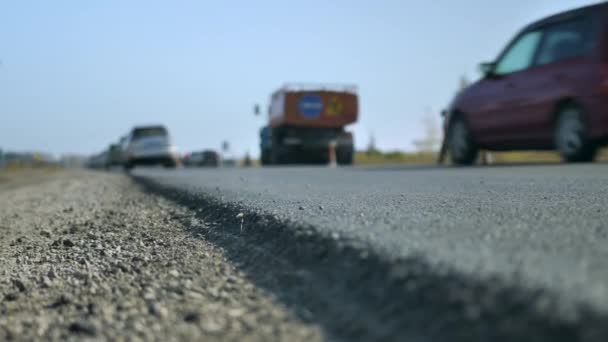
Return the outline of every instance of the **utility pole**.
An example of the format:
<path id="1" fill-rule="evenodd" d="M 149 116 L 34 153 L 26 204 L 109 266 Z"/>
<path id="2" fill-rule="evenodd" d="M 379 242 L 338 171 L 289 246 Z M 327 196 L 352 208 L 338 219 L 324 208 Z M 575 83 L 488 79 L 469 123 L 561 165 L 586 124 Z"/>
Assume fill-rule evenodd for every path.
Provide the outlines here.
<path id="1" fill-rule="evenodd" d="M 369 157 L 370 156 L 375 153 L 379 151 L 378 150 L 376 146 L 376 142 L 375 137 L 373 132 L 370 132 L 370 139 L 369 143 L 367 147 L 366 153 Z"/>

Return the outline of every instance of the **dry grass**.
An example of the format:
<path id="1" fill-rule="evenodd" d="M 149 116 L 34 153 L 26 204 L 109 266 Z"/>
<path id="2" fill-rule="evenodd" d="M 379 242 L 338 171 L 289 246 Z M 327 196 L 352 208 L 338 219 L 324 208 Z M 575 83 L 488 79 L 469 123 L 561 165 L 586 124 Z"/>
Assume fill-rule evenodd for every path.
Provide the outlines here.
<path id="1" fill-rule="evenodd" d="M 30 186 L 38 184 L 51 179 L 61 174 L 61 168 L 57 167 L 18 167 L 12 166 L 10 167 L 0 168 L 0 192 L 25 186 Z"/>
<path id="2" fill-rule="evenodd" d="M 370 154 L 363 152 L 357 152 L 355 155 L 355 164 L 362 165 L 402 164 L 420 165 L 425 164 L 434 164 L 437 160 L 437 153 L 419 153 L 413 152 L 409 153 L 396 151 L 394 152 L 384 153 L 378 152 Z M 514 152 L 491 152 L 492 163 L 497 164 L 534 163 L 561 163 L 559 153 L 551 151 L 516 151 Z M 608 149 L 602 149 L 598 154 L 596 161 L 608 161 Z"/>
<path id="3" fill-rule="evenodd" d="M 354 163 L 357 165 L 370 165 L 393 164 L 431 164 L 436 162 L 437 158 L 437 153 L 407 153 L 401 152 L 379 153 L 368 154 L 365 152 L 355 152 Z"/>
<path id="4" fill-rule="evenodd" d="M 27 165 L 15 163 L 10 163 L 4 167 L 0 167 L 0 182 L 6 181 L 13 178 L 18 177 L 27 177 L 31 175 L 36 175 L 53 174 L 63 169 L 59 166 L 55 165 Z"/>

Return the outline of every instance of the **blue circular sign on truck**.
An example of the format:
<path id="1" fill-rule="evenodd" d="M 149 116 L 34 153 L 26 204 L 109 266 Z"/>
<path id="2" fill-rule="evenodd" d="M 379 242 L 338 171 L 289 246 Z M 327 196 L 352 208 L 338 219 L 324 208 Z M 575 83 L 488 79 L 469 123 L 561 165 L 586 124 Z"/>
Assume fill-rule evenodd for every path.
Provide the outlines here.
<path id="1" fill-rule="evenodd" d="M 300 114 L 304 117 L 308 119 L 313 119 L 318 117 L 322 112 L 323 108 L 323 104 L 321 96 L 316 94 L 306 94 L 301 96 L 298 103 L 298 107 Z"/>

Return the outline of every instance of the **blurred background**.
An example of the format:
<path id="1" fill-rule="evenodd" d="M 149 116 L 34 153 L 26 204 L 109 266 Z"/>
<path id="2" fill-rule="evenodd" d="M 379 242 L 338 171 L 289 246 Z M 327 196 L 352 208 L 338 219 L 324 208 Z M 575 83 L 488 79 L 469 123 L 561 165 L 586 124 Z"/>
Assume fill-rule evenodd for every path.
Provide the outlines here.
<path id="1" fill-rule="evenodd" d="M 0 166 L 18 162 L 60 161 L 66 165 L 81 165 L 88 156 L 97 154 L 139 124 L 163 124 L 169 129 L 178 150 L 183 153 L 205 149 L 221 151 L 226 159 L 259 158 L 259 130 L 266 118 L 251 114 L 255 104 L 267 105 L 271 92 L 286 82 L 343 82 L 359 85 L 360 119 L 351 129 L 354 133 L 357 153 L 354 161 L 364 163 L 385 160 L 396 162 L 425 161 L 419 152 L 432 152 L 439 148 L 441 137 L 439 114 L 462 84 L 477 79 L 476 65 L 482 61 L 493 60 L 509 39 L 525 25 L 544 16 L 595 2 L 579 0 L 514 0 L 501 2 L 476 0 L 426 2 L 394 0 L 368 1 L 338 0 L 329 2 L 317 0 L 290 2 L 274 0 L 217 2 L 213 1 L 113 1 L 24 1 L 0 3 Z M 556 158 L 551 152 L 541 158 Z"/>

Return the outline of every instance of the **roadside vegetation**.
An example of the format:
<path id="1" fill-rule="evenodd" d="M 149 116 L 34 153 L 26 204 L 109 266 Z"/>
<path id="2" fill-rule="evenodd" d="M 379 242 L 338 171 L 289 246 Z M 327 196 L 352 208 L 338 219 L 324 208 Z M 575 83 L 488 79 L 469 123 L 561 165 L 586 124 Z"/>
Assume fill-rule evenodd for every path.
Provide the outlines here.
<path id="1" fill-rule="evenodd" d="M 437 152 L 415 152 L 389 151 L 385 152 L 377 150 L 371 151 L 360 151 L 355 153 L 355 164 L 360 165 L 404 164 L 420 165 L 437 163 Z M 517 151 L 515 152 L 490 152 L 491 164 L 506 164 L 529 163 L 561 163 L 559 153 L 551 151 Z M 598 154 L 596 161 L 600 162 L 604 162 L 608 161 L 608 149 L 602 149 Z"/>

